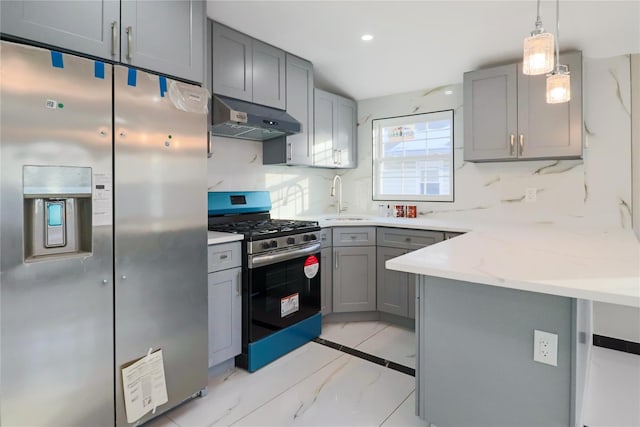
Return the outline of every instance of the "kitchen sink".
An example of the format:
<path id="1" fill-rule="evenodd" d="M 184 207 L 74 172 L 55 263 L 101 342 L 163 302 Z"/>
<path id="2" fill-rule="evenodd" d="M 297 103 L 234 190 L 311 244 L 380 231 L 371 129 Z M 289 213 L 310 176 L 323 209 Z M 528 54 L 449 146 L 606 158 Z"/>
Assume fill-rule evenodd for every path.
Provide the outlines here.
<path id="1" fill-rule="evenodd" d="M 365 220 L 369 218 L 359 217 L 331 217 L 327 218 L 324 218 L 324 221 L 352 221 Z"/>

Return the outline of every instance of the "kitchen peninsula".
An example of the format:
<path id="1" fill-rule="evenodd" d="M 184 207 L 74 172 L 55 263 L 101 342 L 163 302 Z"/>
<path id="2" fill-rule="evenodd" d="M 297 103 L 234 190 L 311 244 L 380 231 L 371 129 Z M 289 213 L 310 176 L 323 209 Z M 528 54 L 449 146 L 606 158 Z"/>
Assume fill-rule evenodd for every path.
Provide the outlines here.
<path id="1" fill-rule="evenodd" d="M 640 308 L 640 245 L 631 231 L 597 231 L 540 224 L 525 226 L 477 226 L 465 235 L 389 260 L 385 265 L 389 269 L 417 274 L 416 335 L 418 345 L 416 411 L 420 417 L 437 425 L 580 425 L 589 359 L 591 328 L 591 301 L 598 301 Z M 550 366 L 533 361 L 534 329 L 558 335 L 557 366 Z"/>

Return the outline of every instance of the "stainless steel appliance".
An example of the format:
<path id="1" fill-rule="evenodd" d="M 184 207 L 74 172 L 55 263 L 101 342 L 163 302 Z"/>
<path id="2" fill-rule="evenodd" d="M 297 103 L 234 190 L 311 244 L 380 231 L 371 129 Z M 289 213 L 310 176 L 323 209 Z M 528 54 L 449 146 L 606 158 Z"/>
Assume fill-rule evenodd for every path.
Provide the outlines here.
<path id="1" fill-rule="evenodd" d="M 206 97 L 203 89 L 136 70 L 48 50 L 2 41 L 0 47 L 0 121 L 1 191 L 0 202 L 0 425 L 77 425 L 88 426 L 127 425 L 122 390 L 121 365 L 146 355 L 150 349 L 162 349 L 169 402 L 157 407 L 156 416 L 204 389 L 207 382 L 206 194 Z M 154 416 L 148 413 L 141 422 Z"/>
<path id="2" fill-rule="evenodd" d="M 264 141 L 301 132 L 301 124 L 285 111 L 266 106 L 251 103 L 215 94 L 212 99 L 212 122 L 211 131 L 213 135 L 260 141 Z"/>
<path id="3" fill-rule="evenodd" d="M 215 231 L 242 233 L 245 238 L 243 244 L 242 354 L 236 358 L 236 364 L 252 372 L 320 335 L 321 329 L 320 298 L 320 252 L 319 227 L 317 222 L 270 219 L 271 203 L 269 193 L 265 191 L 252 192 L 210 192 L 208 196 L 209 229 Z"/>

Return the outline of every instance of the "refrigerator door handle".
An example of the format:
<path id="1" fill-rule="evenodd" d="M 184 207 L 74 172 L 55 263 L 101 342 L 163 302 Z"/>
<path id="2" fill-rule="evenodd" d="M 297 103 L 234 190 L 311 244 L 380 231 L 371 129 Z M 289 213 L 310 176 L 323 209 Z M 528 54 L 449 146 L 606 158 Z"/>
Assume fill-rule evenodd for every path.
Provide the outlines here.
<path id="1" fill-rule="evenodd" d="M 113 58 L 117 55 L 118 35 L 118 25 L 117 21 L 113 21 L 111 25 L 112 35 L 112 45 L 111 54 Z"/>
<path id="2" fill-rule="evenodd" d="M 126 28 L 127 38 L 127 53 L 126 58 L 127 60 L 131 60 L 133 58 L 132 53 L 133 36 L 132 31 L 132 27 L 130 26 Z"/>

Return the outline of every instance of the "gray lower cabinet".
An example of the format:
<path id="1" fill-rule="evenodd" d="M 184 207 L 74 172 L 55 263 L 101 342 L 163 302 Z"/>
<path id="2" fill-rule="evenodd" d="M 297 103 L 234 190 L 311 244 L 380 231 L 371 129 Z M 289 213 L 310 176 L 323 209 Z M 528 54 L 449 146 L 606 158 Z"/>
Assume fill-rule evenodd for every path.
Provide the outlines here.
<path id="1" fill-rule="evenodd" d="M 286 89 L 285 84 L 286 72 L 284 51 L 255 39 L 247 35 L 211 20 L 211 29 L 212 88 L 214 93 L 285 110 L 286 106 Z"/>
<path id="2" fill-rule="evenodd" d="M 376 311 L 376 268 L 375 264 L 376 252 L 375 245 L 366 247 L 334 247 L 333 252 L 334 259 L 333 282 L 333 312 Z"/>
<path id="3" fill-rule="evenodd" d="M 376 311 L 376 262 L 375 227 L 334 227 L 332 235 L 333 251 L 333 312 Z"/>
<path id="4" fill-rule="evenodd" d="M 581 158 L 583 145 L 582 72 L 582 56 L 579 51 L 560 55 L 560 63 L 569 66 L 571 77 L 571 99 L 568 103 L 558 104 L 546 104 L 546 76 L 526 76 L 522 72 L 520 63 L 510 64 L 498 67 L 473 71 L 464 74 L 464 102 L 465 108 L 464 135 L 464 161 L 488 161 Z"/>
<path id="5" fill-rule="evenodd" d="M 241 305 L 242 299 L 241 290 L 242 280 L 240 264 L 240 242 L 209 246 L 208 302 L 209 312 L 208 320 L 209 334 L 209 367 L 214 366 L 231 358 L 241 353 Z"/>
<path id="6" fill-rule="evenodd" d="M 333 259 L 332 236 L 332 228 L 328 227 L 320 230 L 321 252 L 321 311 L 322 315 L 326 315 L 332 313 L 333 301 Z"/>
<path id="7" fill-rule="evenodd" d="M 384 227 L 378 227 L 377 235 L 377 310 L 404 317 L 415 318 L 415 288 L 416 276 L 409 273 L 387 270 L 384 265 L 387 260 L 400 256 L 412 251 L 443 241 L 445 237 L 444 232 L 425 230 L 418 230 Z"/>
<path id="8" fill-rule="evenodd" d="M 197 82 L 203 82 L 203 68 L 205 5 L 203 1 L 195 0 L 183 1 L 179 0 L 158 2 L 98 0 L 92 1 L 24 1 L 2 1 L 0 26 L 3 34 L 122 63 Z"/>
<path id="9" fill-rule="evenodd" d="M 355 168 L 357 164 L 356 150 L 357 144 L 357 107 L 355 101 L 315 88 L 314 95 L 314 123 L 315 131 L 313 145 L 313 165 L 334 168 Z"/>
<path id="10" fill-rule="evenodd" d="M 332 260 L 333 248 L 329 247 L 321 249 L 321 311 L 322 315 L 330 314 L 333 310 L 333 266 Z"/>
<path id="11" fill-rule="evenodd" d="M 409 309 L 410 301 L 408 296 L 409 286 L 409 273 L 390 270 L 385 269 L 385 262 L 390 259 L 406 254 L 410 250 L 385 247 L 377 247 L 377 310 L 383 312 L 405 317 L 409 317 Z"/>

